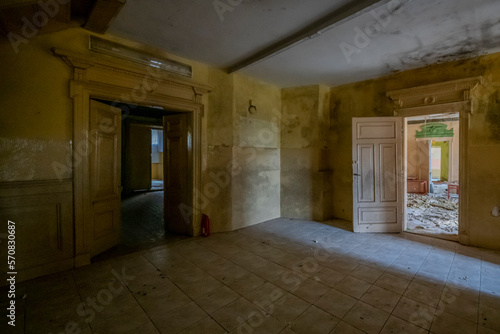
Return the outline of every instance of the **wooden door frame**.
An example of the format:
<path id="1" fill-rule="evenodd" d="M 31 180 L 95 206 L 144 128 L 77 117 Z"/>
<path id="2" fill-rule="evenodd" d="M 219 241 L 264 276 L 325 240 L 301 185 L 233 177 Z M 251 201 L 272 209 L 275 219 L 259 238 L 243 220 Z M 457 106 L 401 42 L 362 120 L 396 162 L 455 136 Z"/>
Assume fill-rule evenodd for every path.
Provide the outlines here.
<path id="1" fill-rule="evenodd" d="M 468 215 L 469 201 L 469 140 L 470 114 L 474 113 L 472 101 L 474 91 L 482 82 L 482 77 L 473 77 L 434 84 L 387 92 L 387 96 L 394 102 L 394 115 L 405 118 L 410 117 L 449 113 L 459 113 L 459 182 L 460 186 L 459 207 L 459 242 L 466 245 L 469 245 L 469 219 Z M 406 143 L 403 151 L 404 159 L 403 169 L 404 181 L 404 193 L 400 195 L 404 197 L 405 219 L 403 226 L 406 226 L 406 198 L 407 188 L 406 184 L 407 172 L 407 160 Z M 406 140 L 406 130 L 404 136 Z"/>
<path id="2" fill-rule="evenodd" d="M 196 189 L 201 189 L 201 168 L 202 120 L 204 108 L 202 101 L 203 95 L 211 91 L 209 87 L 190 80 L 182 79 L 167 72 L 137 65 L 120 59 L 84 56 L 60 49 L 52 48 L 54 55 L 62 58 L 73 70 L 73 77 L 69 82 L 70 97 L 73 101 L 73 157 L 74 211 L 75 254 L 75 267 L 90 264 L 90 251 L 92 244 L 90 229 L 89 164 L 89 154 L 84 147 L 91 147 L 89 140 L 89 108 L 91 99 L 96 99 L 126 103 L 131 105 L 156 106 L 167 110 L 191 113 L 193 126 L 193 154 L 192 161 L 193 165 L 192 182 L 192 203 L 187 203 L 193 207 L 192 223 L 189 228 L 189 233 L 195 236 L 194 223 L 201 220 L 199 205 L 196 200 Z"/>

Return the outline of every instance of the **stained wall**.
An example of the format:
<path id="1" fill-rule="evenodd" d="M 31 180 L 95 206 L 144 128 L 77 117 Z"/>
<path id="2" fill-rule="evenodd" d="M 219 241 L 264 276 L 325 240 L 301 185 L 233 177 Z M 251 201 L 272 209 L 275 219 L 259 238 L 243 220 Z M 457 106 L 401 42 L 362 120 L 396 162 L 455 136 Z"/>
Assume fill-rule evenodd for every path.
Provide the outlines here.
<path id="1" fill-rule="evenodd" d="M 330 96 L 328 88 L 319 85 L 288 88 L 282 90 L 283 111 L 282 115 L 281 150 L 281 213 L 283 217 L 315 220 L 322 221 L 332 217 L 332 200 L 333 188 L 332 171 L 329 158 L 334 154 L 330 141 Z"/>
<path id="2" fill-rule="evenodd" d="M 280 131 L 279 116 L 281 112 L 281 90 L 275 86 L 237 74 L 234 78 L 234 89 L 233 138 L 234 142 L 233 151 L 232 196 L 233 201 L 232 222 L 233 229 L 251 225 L 275 218 L 280 217 Z M 250 109 L 250 100 L 254 108 Z"/>
<path id="3" fill-rule="evenodd" d="M 468 168 L 469 198 L 469 209 L 464 218 L 467 226 L 468 238 L 471 245 L 500 249 L 500 218 L 491 216 L 492 208 L 500 204 L 500 53 L 462 61 L 440 64 L 395 74 L 387 77 L 331 88 L 331 105 L 333 114 L 332 133 L 335 151 L 333 182 L 334 186 L 333 193 L 334 213 L 336 217 L 352 221 L 352 142 L 351 135 L 352 117 L 393 116 L 393 109 L 391 103 L 385 94 L 389 91 L 477 76 L 482 76 L 485 82 L 474 92 L 473 109 L 469 123 L 470 134 L 468 144 L 469 151 Z"/>
<path id="4" fill-rule="evenodd" d="M 482 75 L 485 81 L 475 92 L 474 111 L 470 118 L 469 159 L 469 211 L 466 218 L 471 244 L 499 249 L 500 221 L 489 214 L 494 205 L 500 205 L 500 65 L 500 55 L 489 55 L 465 61 L 442 64 L 396 74 L 379 79 L 332 88 L 313 86 L 283 89 L 240 75 L 229 75 L 206 65 L 167 54 L 157 49 L 145 47 L 133 42 L 105 36 L 122 43 L 193 65 L 194 81 L 210 85 L 214 90 L 204 98 L 205 114 L 203 118 L 202 159 L 202 194 L 210 194 L 202 212 L 210 215 L 214 231 L 231 230 L 280 216 L 322 220 L 332 216 L 352 220 L 351 117 L 392 116 L 392 106 L 385 95 L 387 91 Z M 60 32 L 36 37 L 20 47 L 20 53 L 15 55 L 9 43 L 0 42 L 0 182 L 58 180 L 72 177 L 71 170 L 73 128 L 72 101 L 69 97 L 70 68 L 50 52 L 51 47 L 58 47 L 87 56 L 88 32 L 79 27 Z M 53 167 L 54 161 L 69 167 L 56 172 Z M 248 111 L 250 99 L 258 110 L 253 114 Z M 218 191 L 214 190 L 213 184 L 218 184 Z"/>
<path id="5" fill-rule="evenodd" d="M 213 91 L 203 98 L 204 116 L 202 120 L 202 184 L 197 193 L 202 212 L 210 216 L 213 231 L 227 231 L 257 223 L 280 216 L 280 158 L 280 128 L 276 120 L 281 111 L 281 93 L 279 88 L 239 75 L 229 75 L 217 69 L 130 41 L 106 35 L 107 39 L 188 64 L 193 67 L 193 81 L 211 86 Z M 71 180 L 73 164 L 78 162 L 78 156 L 72 156 L 73 147 L 79 143 L 73 143 L 73 102 L 70 97 L 69 84 L 72 75 L 70 67 L 52 53 L 51 48 L 56 47 L 86 56 L 93 56 L 88 49 L 89 32 L 79 27 L 55 33 L 38 36 L 19 46 L 20 53 L 16 54 L 8 42 L 0 43 L 0 147 L 0 182 L 39 181 L 67 179 Z M 249 99 L 253 99 L 258 108 L 257 114 L 248 113 Z M 132 96 L 126 96 L 120 99 L 141 103 Z"/>

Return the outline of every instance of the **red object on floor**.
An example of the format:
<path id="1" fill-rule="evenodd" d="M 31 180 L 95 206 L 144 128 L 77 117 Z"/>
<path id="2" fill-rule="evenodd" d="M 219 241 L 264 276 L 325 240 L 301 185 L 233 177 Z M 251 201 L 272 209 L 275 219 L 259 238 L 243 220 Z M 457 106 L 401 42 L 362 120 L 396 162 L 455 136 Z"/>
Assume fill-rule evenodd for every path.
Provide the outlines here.
<path id="1" fill-rule="evenodd" d="M 428 181 L 422 180 L 407 180 L 407 192 L 409 193 L 426 194 L 428 193 L 427 182 Z"/>
<path id="2" fill-rule="evenodd" d="M 452 189 L 456 190 L 456 194 L 459 195 L 459 184 L 448 184 L 448 200 L 450 197 L 450 190 Z"/>
<path id="3" fill-rule="evenodd" d="M 208 216 L 204 214 L 202 214 L 201 228 L 201 232 L 202 236 L 209 236 L 210 232 L 210 221 Z"/>

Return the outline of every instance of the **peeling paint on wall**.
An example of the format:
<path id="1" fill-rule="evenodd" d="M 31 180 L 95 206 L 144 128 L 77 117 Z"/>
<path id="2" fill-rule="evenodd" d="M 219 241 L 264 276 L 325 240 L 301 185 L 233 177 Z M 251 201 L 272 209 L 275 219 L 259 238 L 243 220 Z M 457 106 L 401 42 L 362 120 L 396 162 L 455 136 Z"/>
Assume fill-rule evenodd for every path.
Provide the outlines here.
<path id="1" fill-rule="evenodd" d="M 487 114 L 486 119 L 489 124 L 490 131 L 491 135 L 491 140 L 495 142 L 500 143 L 500 92 L 497 91 L 493 94 L 492 94 L 489 100 L 489 106 Z"/>
<path id="2" fill-rule="evenodd" d="M 0 182 L 46 180 L 59 179 L 52 166 L 53 162 L 56 161 L 65 165 L 68 154 L 71 156 L 71 143 L 65 140 L 41 139 L 4 138 L 0 138 L 0 150 L 1 154 L 0 161 Z M 64 174 L 62 178 L 71 178 L 71 169 L 68 169 L 69 173 Z"/>
<path id="3" fill-rule="evenodd" d="M 330 168 L 329 159 L 334 154 L 329 150 L 330 140 L 331 117 L 330 108 L 330 93 L 328 88 L 316 85 L 310 86 L 287 88 L 282 90 L 283 116 L 285 120 L 292 120 L 283 126 L 281 139 L 282 143 L 281 154 L 281 212 L 283 217 L 303 219 L 325 220 L 332 217 L 332 205 L 331 190 L 333 186 L 331 179 L 332 172 Z"/>
<path id="4" fill-rule="evenodd" d="M 240 116 L 240 146 L 245 147 L 277 148 L 280 146 L 280 138 L 279 123 L 276 121 L 270 121 L 244 116 L 246 117 Z"/>
<path id="5" fill-rule="evenodd" d="M 428 67 L 402 72 L 378 79 L 332 88 L 334 122 L 332 138 L 336 139 L 335 156 L 333 163 L 333 201 L 335 217 L 352 221 L 352 117 L 393 116 L 393 108 L 384 94 L 388 91 L 436 83 L 452 80 L 480 76 L 484 77 L 483 84 L 479 85 L 473 94 L 472 106 L 473 111 L 468 118 L 469 135 L 468 139 L 469 157 L 468 166 L 469 180 L 469 193 L 468 200 L 469 210 L 464 218 L 467 223 L 469 241 L 472 245 L 488 248 L 500 248 L 500 224 L 490 214 L 491 210 L 497 203 L 500 193 L 500 118 L 499 87 L 497 82 L 500 81 L 500 54 L 493 54 L 472 59 L 432 65 Z"/>

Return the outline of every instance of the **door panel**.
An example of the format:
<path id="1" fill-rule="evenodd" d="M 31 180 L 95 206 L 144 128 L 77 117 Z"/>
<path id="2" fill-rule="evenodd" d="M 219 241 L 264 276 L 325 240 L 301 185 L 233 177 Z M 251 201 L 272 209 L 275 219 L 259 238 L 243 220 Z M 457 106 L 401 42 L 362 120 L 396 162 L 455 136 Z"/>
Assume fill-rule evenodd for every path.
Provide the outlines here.
<path id="1" fill-rule="evenodd" d="M 359 145 L 358 149 L 360 160 L 360 173 L 361 177 L 359 180 L 360 184 L 359 185 L 359 202 L 373 202 L 375 199 L 375 186 L 374 163 L 374 145 Z"/>
<path id="2" fill-rule="evenodd" d="M 89 172 L 90 180 L 91 229 L 92 239 L 91 256 L 94 256 L 118 244 L 120 231 L 120 206 L 121 188 L 120 183 L 121 143 L 120 139 L 121 131 L 121 110 L 96 101 L 90 100 L 90 107 L 90 150 L 90 168 Z"/>
<path id="3" fill-rule="evenodd" d="M 185 212 L 185 208 L 192 210 L 192 201 L 189 195 L 189 174 L 192 169 L 189 157 L 189 151 L 193 149 L 189 142 L 189 128 L 188 123 L 189 119 L 187 114 L 178 114 L 164 117 L 164 199 L 165 203 L 164 207 L 165 223 L 167 229 L 179 233 L 184 234 L 188 233 L 188 227 L 191 223 L 192 215 Z"/>
<path id="4" fill-rule="evenodd" d="M 94 167 L 92 182 L 93 181 L 92 193 L 94 200 L 98 200 L 116 195 L 115 172 L 115 160 L 114 153 L 116 149 L 115 145 L 116 145 L 115 139 L 113 134 L 109 134 L 97 133 L 97 141 L 100 145 L 97 145 L 92 166 Z"/>
<path id="5" fill-rule="evenodd" d="M 402 119 L 395 117 L 384 117 L 380 118 L 353 118 L 353 228 L 355 232 L 401 232 L 403 217 L 403 198 L 399 198 L 403 195 L 402 168 Z"/>
<path id="6" fill-rule="evenodd" d="M 140 190 L 151 190 L 151 127 L 133 123 L 129 125 L 126 152 L 126 176 L 127 184 L 125 187 L 127 191 Z"/>
<path id="7" fill-rule="evenodd" d="M 384 208 L 380 208 L 372 207 L 374 208 L 366 207 L 360 207 L 359 210 L 359 220 L 360 225 L 381 224 L 397 224 L 397 209 L 393 207 Z"/>
<path id="8" fill-rule="evenodd" d="M 395 137 L 396 131 L 395 124 L 392 122 L 387 122 L 381 121 L 376 124 L 366 123 L 357 123 L 357 139 L 390 139 Z"/>
<path id="9" fill-rule="evenodd" d="M 381 182 L 381 202 L 396 202 L 398 193 L 397 190 L 397 180 L 394 176 L 396 175 L 396 164 L 397 157 L 396 155 L 397 149 L 395 144 L 382 144 L 380 147 L 380 160 L 381 164 L 380 168 L 381 174 L 383 177 L 383 182 Z"/>

